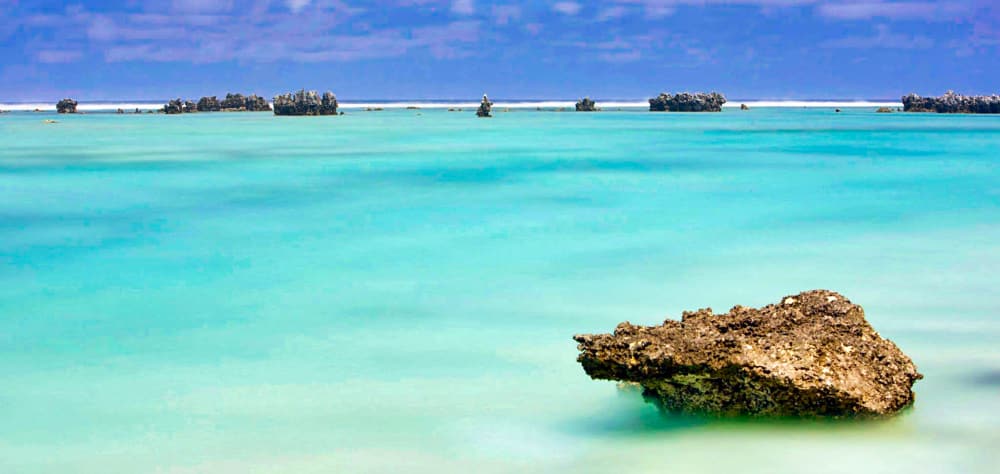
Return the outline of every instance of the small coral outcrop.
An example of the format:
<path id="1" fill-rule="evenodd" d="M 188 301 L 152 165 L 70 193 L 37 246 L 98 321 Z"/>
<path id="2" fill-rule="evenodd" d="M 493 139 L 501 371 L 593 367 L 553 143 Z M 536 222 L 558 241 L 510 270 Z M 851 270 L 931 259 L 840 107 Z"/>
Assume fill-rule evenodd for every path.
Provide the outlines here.
<path id="1" fill-rule="evenodd" d="M 486 94 L 484 94 L 481 103 L 476 112 L 477 117 L 485 118 L 492 117 L 492 109 L 493 103 L 488 98 Z"/>
<path id="2" fill-rule="evenodd" d="M 66 98 L 59 101 L 56 105 L 57 112 L 61 114 L 72 113 L 76 113 L 77 111 L 78 102 L 75 100 L 70 98 Z"/>
<path id="3" fill-rule="evenodd" d="M 580 111 L 587 112 L 597 111 L 596 103 L 588 97 L 584 97 L 579 101 L 575 104 L 576 111 Z"/>

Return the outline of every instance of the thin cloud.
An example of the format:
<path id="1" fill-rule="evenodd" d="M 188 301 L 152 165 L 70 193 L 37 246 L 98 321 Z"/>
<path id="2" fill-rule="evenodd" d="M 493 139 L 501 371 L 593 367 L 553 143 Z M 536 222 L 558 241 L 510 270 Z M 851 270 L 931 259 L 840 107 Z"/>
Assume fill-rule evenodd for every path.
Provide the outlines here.
<path id="1" fill-rule="evenodd" d="M 83 52 L 74 50 L 41 50 L 36 55 L 36 59 L 41 63 L 50 64 L 71 63 L 79 61 L 83 56 Z"/>
<path id="2" fill-rule="evenodd" d="M 875 35 L 863 36 L 849 36 L 825 41 L 820 45 L 827 48 L 881 49 L 926 49 L 934 46 L 934 41 L 928 37 L 920 36 L 914 36 L 892 32 L 886 25 L 878 25 Z"/>
<path id="3" fill-rule="evenodd" d="M 552 10 L 565 15 L 574 16 L 578 14 L 582 8 L 582 7 L 579 3 L 570 1 L 563 1 L 553 4 Z"/>
<path id="4" fill-rule="evenodd" d="M 475 4 L 473 0 L 453 0 L 451 7 L 451 12 L 461 15 L 471 15 L 475 13 L 476 9 Z"/>
<path id="5" fill-rule="evenodd" d="M 869 20 L 877 18 L 892 20 L 952 21 L 971 13 L 972 5 L 955 2 L 891 2 L 869 1 L 867 2 L 833 3 L 818 5 L 816 9 L 819 15 L 832 19 L 845 20 Z"/>
<path id="6" fill-rule="evenodd" d="M 288 0 L 285 2 L 288 7 L 293 13 L 297 13 L 309 5 L 313 0 Z"/>
<path id="7" fill-rule="evenodd" d="M 522 13 L 521 7 L 517 5 L 494 5 L 491 10 L 491 14 L 494 20 L 497 25 L 506 25 L 514 21 L 520 20 Z"/>
<path id="8" fill-rule="evenodd" d="M 608 21 L 618 19 L 624 17 L 628 13 L 628 9 L 624 6 L 620 5 L 616 5 L 608 8 L 603 9 L 598 15 L 597 18 L 598 21 Z"/>

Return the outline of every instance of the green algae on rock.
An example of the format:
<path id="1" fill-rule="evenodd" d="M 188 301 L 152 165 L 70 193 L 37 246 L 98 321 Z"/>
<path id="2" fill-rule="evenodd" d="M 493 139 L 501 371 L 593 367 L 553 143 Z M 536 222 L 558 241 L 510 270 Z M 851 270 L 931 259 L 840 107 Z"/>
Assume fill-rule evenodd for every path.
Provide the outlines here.
<path id="1" fill-rule="evenodd" d="M 881 337 L 865 320 L 863 309 L 836 292 L 816 290 L 782 298 L 781 302 L 758 309 L 736 306 L 726 314 L 713 314 L 711 309 L 683 313 L 681 321 L 667 320 L 660 326 L 645 327 L 623 322 L 610 334 L 573 336 L 581 353 L 577 359 L 591 378 L 639 383 L 645 398 L 667 412 L 738 416 L 878 417 L 892 414 L 914 403 L 912 384 L 923 377 L 911 360 L 894 343 Z"/>

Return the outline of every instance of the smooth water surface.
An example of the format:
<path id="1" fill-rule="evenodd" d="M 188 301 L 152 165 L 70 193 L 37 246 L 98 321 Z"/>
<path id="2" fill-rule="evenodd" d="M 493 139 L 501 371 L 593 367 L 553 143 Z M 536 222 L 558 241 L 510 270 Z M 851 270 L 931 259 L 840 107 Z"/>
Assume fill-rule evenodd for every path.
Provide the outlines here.
<path id="1" fill-rule="evenodd" d="M 756 109 L 708 114 L 509 112 L 487 120 L 441 110 L 350 111 L 344 117 L 275 117 L 269 114 L 125 115 L 0 114 L 0 436 L 0 473 L 527 473 L 996 472 L 1000 436 L 1000 117 L 876 114 L 870 109 Z M 894 420 L 872 423 L 711 421 L 667 418 L 610 382 L 591 381 L 575 361 L 574 333 L 611 331 L 619 321 L 653 324 L 698 307 L 761 306 L 814 287 L 833 289 L 864 306 L 873 326 L 912 356 L 923 374 L 914 408 Z"/>

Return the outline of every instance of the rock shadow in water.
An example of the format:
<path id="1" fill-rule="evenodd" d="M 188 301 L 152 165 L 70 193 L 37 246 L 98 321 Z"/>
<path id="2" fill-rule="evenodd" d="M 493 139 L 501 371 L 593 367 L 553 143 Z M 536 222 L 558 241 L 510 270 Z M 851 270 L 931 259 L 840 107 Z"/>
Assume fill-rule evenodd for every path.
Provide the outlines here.
<path id="1" fill-rule="evenodd" d="M 899 423 L 913 408 L 906 408 L 893 418 L 833 418 L 789 417 L 722 417 L 703 415 L 666 413 L 656 408 L 654 404 L 644 402 L 641 388 L 635 387 L 619 386 L 619 396 L 613 405 L 599 414 L 572 420 L 563 427 L 570 433 L 615 437 L 640 437 L 667 434 L 678 434 L 703 430 L 744 431 L 765 431 L 820 432 L 824 433 L 877 428 Z"/>
<path id="2" fill-rule="evenodd" d="M 970 378 L 972 384 L 982 387 L 1000 387 L 1000 369 L 992 369 L 986 371 L 977 373 Z"/>

